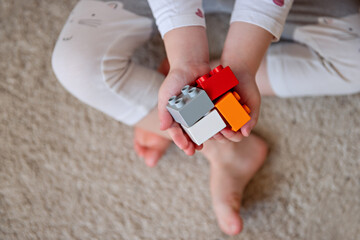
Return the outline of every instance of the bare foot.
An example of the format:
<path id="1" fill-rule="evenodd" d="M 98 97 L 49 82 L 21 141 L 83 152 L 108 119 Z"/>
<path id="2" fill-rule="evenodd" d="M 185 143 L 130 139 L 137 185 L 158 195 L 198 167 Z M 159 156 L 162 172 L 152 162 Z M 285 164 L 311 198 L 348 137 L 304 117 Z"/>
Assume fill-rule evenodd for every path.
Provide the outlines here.
<path id="1" fill-rule="evenodd" d="M 237 143 L 233 142 L 220 143 L 213 140 L 208 141 L 204 146 L 202 152 L 206 158 L 211 162 L 211 177 L 210 184 L 213 206 L 217 219 L 219 225 L 223 232 L 229 235 L 235 235 L 241 232 L 243 227 L 242 219 L 239 214 L 241 203 L 242 195 L 245 188 L 248 183 L 264 162 L 267 155 L 268 147 L 264 140 L 253 134 Z"/>
<path id="2" fill-rule="evenodd" d="M 165 152 L 171 142 L 170 140 L 157 134 L 150 132 L 138 127 L 135 127 L 134 134 L 134 148 L 136 152 L 140 157 L 144 158 L 146 165 L 150 167 L 154 167 Z"/>

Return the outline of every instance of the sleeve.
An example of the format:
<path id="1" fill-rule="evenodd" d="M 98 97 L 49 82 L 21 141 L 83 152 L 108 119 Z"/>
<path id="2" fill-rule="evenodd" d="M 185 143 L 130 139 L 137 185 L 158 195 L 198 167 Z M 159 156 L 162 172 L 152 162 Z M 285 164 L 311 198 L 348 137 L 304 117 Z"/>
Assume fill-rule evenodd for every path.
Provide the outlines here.
<path id="1" fill-rule="evenodd" d="M 201 26 L 205 27 L 205 18 L 204 11 L 202 5 L 202 0 L 185 0 L 181 1 L 175 0 L 148 0 L 151 9 L 156 20 L 157 25 L 162 37 L 169 31 L 176 28 L 188 26 Z"/>
<path id="2" fill-rule="evenodd" d="M 285 21 L 292 5 L 294 0 L 237 0 L 235 3 L 231 18 L 231 22 L 245 22 L 253 24 L 263 28 L 271 33 L 274 37 L 274 42 L 279 40 L 284 27 Z"/>

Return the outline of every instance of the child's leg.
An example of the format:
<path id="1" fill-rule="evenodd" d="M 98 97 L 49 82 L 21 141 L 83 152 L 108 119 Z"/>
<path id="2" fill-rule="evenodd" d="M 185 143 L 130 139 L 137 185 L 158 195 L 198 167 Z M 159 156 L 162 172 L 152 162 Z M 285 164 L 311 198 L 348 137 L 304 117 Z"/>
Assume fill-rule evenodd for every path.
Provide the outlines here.
<path id="1" fill-rule="evenodd" d="M 242 221 L 239 213 L 241 202 L 243 192 L 247 184 L 262 165 L 266 159 L 268 147 L 265 141 L 253 134 L 239 142 L 232 142 L 228 141 L 222 142 L 210 140 L 204 143 L 204 147 L 201 152 L 209 162 L 211 166 L 211 172 L 210 187 L 212 198 L 213 208 L 216 215 L 219 226 L 224 232 L 230 235 L 238 234 L 242 229 Z M 139 123 L 142 127 L 144 124 L 150 126 L 158 126 L 157 109 L 155 109 Z M 159 135 L 153 133 L 150 135 L 142 133 L 142 137 L 149 138 L 146 140 L 154 142 L 159 140 Z M 160 144 L 154 144 L 152 153 L 156 153 Z M 169 139 L 166 134 L 163 139 Z"/>
<path id="2" fill-rule="evenodd" d="M 219 142 L 214 140 L 210 140 L 204 143 L 204 147 L 201 152 L 209 161 L 211 165 L 211 175 L 210 188 L 212 197 L 213 207 L 215 213 L 220 227 L 226 234 L 233 235 L 239 233 L 242 228 L 242 221 L 239 214 L 241 204 L 241 200 L 244 189 L 250 180 L 262 165 L 266 158 L 268 146 L 265 141 L 253 134 L 239 142 L 229 142 L 231 141 Z M 154 110 L 137 124 L 143 128 L 148 129 L 148 126 L 153 126 L 153 130 L 158 129 L 159 123 L 157 115 L 157 109 Z M 159 140 L 160 135 L 148 132 L 140 132 L 141 138 L 146 138 L 148 142 L 155 142 Z M 159 144 L 154 144 L 147 149 L 148 154 L 159 154 Z M 165 137 L 162 139 L 167 139 L 170 137 L 164 132 L 157 132 Z M 137 130 L 145 131 L 139 128 Z"/>
<path id="3" fill-rule="evenodd" d="M 239 216 L 239 212 L 242 194 L 245 187 L 249 181 L 262 165 L 267 155 L 267 145 L 263 140 L 254 135 L 249 136 L 238 143 L 220 143 L 212 140 L 205 143 L 202 152 L 211 164 L 211 189 L 213 205 L 219 224 L 223 231 L 229 234 L 236 234 L 242 229 L 242 222 Z M 257 81 L 262 95 L 274 95 L 274 91 L 269 80 L 268 68 L 266 64 L 266 60 L 264 60 L 257 74 Z M 153 113 L 154 118 L 149 117 L 150 121 L 156 122 L 156 109 Z M 301 60 L 311 65 L 312 60 L 308 58 Z M 309 78 L 311 79 L 313 72 L 308 69 Z M 287 54 L 292 56 L 292 52 L 289 48 Z M 308 47 L 304 47 L 309 51 L 313 51 Z M 143 121 L 148 121 L 147 116 Z M 285 69 L 287 72 L 291 69 Z M 288 68 L 284 64 L 283 67 Z M 320 67 L 320 72 L 323 72 Z M 272 46 L 272 48 L 277 46 Z"/>
<path id="4" fill-rule="evenodd" d="M 360 14 L 354 14 L 342 18 L 320 17 L 317 24 L 313 24 L 295 27 L 292 32 L 292 37 L 295 42 L 274 44 L 268 51 L 266 60 L 268 77 L 272 88 L 277 95 L 283 97 L 350 94 L 360 92 Z"/>
<path id="5" fill-rule="evenodd" d="M 71 14 L 61 33 L 55 48 L 52 61 L 55 74 L 64 87 L 75 96 L 87 104 L 107 114 L 116 119 L 129 125 L 134 125 L 149 113 L 157 105 L 157 93 L 164 77 L 163 75 L 153 70 L 135 64 L 130 60 L 134 50 L 148 40 L 153 30 L 153 23 L 151 19 L 136 15 L 124 9 L 121 3 L 107 3 L 98 1 L 84 0 L 78 3 Z"/>
<path id="6" fill-rule="evenodd" d="M 151 31 L 151 20 L 134 15 L 122 9 L 121 5 L 107 4 L 96 1 L 81 1 L 74 10 L 62 32 L 54 50 L 53 61 L 54 70 L 61 84 L 82 101 L 119 120 L 129 124 L 137 124 L 145 128 L 149 131 L 156 131 L 158 126 L 156 109 L 149 114 L 150 110 L 156 105 L 157 93 L 163 76 L 155 72 L 133 64 L 129 60 L 134 49 L 146 40 Z M 240 198 L 244 187 L 264 161 L 266 154 L 266 144 L 259 138 L 252 136 L 240 143 L 228 143 L 223 146 L 212 140 L 205 144 L 204 155 L 210 160 L 212 167 L 211 185 L 214 208 L 220 225 L 224 231 L 230 234 L 234 234 L 241 230 L 241 221 L 238 215 L 240 204 Z M 152 133 L 148 133 L 140 133 L 142 138 L 149 138 L 145 142 L 153 141 L 159 149 L 155 149 L 155 154 L 161 153 L 167 146 L 168 140 Z M 240 149 L 252 149 L 252 151 L 244 151 Z M 223 151 L 226 147 L 228 151 Z M 154 151 L 146 151 L 150 153 Z"/>
<path id="7" fill-rule="evenodd" d="M 153 30 L 153 23 L 152 19 L 136 15 L 123 8 L 123 4 L 119 2 L 104 2 L 103 1 L 80 1 L 75 7 L 61 33 L 55 48 L 52 61 L 54 70 L 59 80 L 66 89 L 83 102 L 103 112 L 120 121 L 130 125 L 137 123 L 143 118 L 157 105 L 157 93 L 164 76 L 155 71 L 137 65 L 131 62 L 131 57 L 135 49 L 148 40 Z M 168 140 L 141 129 L 137 128 L 135 132 L 135 139 L 134 146 L 138 154 L 144 158 L 149 166 L 154 166 L 169 144 Z M 136 10 L 144 15 L 151 15 L 151 10 L 146 8 L 143 1 L 124 4 L 127 8 L 136 6 Z M 149 12 L 150 14 L 143 14 Z"/>

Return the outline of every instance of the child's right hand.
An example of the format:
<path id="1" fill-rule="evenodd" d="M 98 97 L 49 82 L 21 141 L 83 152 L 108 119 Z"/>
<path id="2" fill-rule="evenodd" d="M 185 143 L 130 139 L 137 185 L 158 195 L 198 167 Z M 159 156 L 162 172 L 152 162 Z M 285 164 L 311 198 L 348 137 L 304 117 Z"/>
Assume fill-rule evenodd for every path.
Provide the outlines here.
<path id="1" fill-rule="evenodd" d="M 188 155 L 193 155 L 195 151 L 201 149 L 203 146 L 198 146 L 190 140 L 190 139 L 184 132 L 179 124 L 175 122 L 166 108 L 169 98 L 180 93 L 181 89 L 186 85 L 194 83 L 197 78 L 209 72 L 210 71 L 209 62 L 209 57 L 207 40 L 205 28 L 196 26 L 185 27 L 174 29 L 165 34 L 164 39 L 165 46 L 170 66 L 170 70 L 159 91 L 158 98 L 158 111 L 160 123 L 160 130 L 167 130 L 174 143 Z"/>
<path id="2" fill-rule="evenodd" d="M 163 83 L 160 89 L 158 97 L 158 110 L 160 122 L 160 130 L 168 130 L 169 135 L 173 139 L 174 143 L 188 155 L 193 155 L 195 152 L 195 150 L 200 150 L 203 146 L 198 146 L 192 142 L 188 135 L 184 132 L 179 124 L 173 120 L 166 107 L 168 100 L 171 96 L 178 95 L 183 87 L 188 84 L 192 84 L 196 77 L 209 70 L 209 66 L 205 64 L 204 65 L 194 66 L 196 65 L 188 66 L 184 66 L 180 68 L 171 69 Z"/>

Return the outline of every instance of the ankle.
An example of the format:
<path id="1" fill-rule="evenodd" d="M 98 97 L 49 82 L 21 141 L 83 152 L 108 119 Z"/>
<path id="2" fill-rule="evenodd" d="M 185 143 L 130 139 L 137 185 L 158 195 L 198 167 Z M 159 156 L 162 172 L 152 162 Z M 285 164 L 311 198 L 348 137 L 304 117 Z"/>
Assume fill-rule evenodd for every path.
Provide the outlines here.
<path id="1" fill-rule="evenodd" d="M 234 160 L 231 156 L 234 155 L 234 148 L 237 143 L 231 142 L 230 141 L 224 142 L 220 142 L 216 140 L 208 140 L 204 145 L 204 147 L 201 152 L 208 161 L 209 161 L 212 166 L 220 165 L 230 163 Z"/>
<path id="2" fill-rule="evenodd" d="M 249 165 L 255 165 L 257 161 L 263 162 L 266 158 L 268 151 L 268 145 L 263 139 L 253 134 L 250 136 L 245 138 L 239 142 L 230 142 L 221 143 L 215 140 L 211 140 L 205 143 L 202 152 L 203 155 L 208 159 L 212 166 L 224 167 L 237 165 L 241 165 L 245 167 L 245 168 Z"/>

